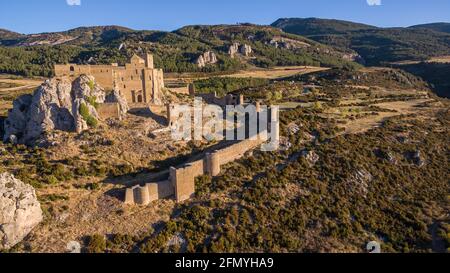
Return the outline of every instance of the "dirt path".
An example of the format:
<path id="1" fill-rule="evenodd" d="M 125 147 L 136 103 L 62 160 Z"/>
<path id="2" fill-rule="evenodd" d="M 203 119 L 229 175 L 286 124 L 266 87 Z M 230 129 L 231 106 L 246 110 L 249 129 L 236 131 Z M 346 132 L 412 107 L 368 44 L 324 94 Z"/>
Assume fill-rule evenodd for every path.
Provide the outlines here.
<path id="1" fill-rule="evenodd" d="M 245 78 L 254 78 L 275 79 L 288 77 L 299 74 L 306 74 L 321 71 L 328 70 L 328 68 L 315 67 L 305 66 L 296 66 L 292 67 L 277 67 L 273 69 L 256 70 L 244 71 L 240 71 L 234 74 L 220 76 L 222 77 Z"/>
<path id="2" fill-rule="evenodd" d="M 11 92 L 24 90 L 28 89 L 32 89 L 37 87 L 40 85 L 24 85 L 26 86 L 21 86 L 9 88 L 0 89 L 0 92 Z"/>
<path id="3" fill-rule="evenodd" d="M 7 83 L 15 84 L 24 86 L 27 85 L 34 86 L 38 86 L 42 84 L 44 80 L 42 79 L 16 79 L 0 78 L 0 82 Z"/>

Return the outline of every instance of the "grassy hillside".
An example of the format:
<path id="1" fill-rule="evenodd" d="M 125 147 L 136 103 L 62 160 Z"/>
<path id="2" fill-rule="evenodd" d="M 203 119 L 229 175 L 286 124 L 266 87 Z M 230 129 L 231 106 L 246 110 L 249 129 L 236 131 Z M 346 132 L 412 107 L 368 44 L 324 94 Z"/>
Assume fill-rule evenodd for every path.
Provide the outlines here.
<path id="1" fill-rule="evenodd" d="M 137 31 L 117 26 L 95 27 L 84 27 L 63 32 L 16 36 L 6 33 L 0 37 L 0 72 L 26 75 L 30 76 L 34 75 L 47 76 L 52 74 L 51 66 L 56 63 L 67 62 L 101 64 L 116 62 L 122 64 L 135 53 L 152 52 L 155 56 L 156 65 L 163 68 L 167 72 L 200 72 L 233 71 L 242 69 L 248 66 L 267 67 L 278 66 L 303 65 L 342 67 L 352 68 L 357 65 L 349 61 L 344 52 L 297 35 L 287 34 L 276 28 L 267 26 L 247 25 L 220 25 L 218 26 L 188 26 L 172 32 L 152 31 Z M 250 45 L 253 51 L 252 55 L 247 57 L 239 56 L 232 58 L 228 53 L 229 46 L 235 42 Z M 217 55 L 218 63 L 201 68 L 197 67 L 195 61 L 199 55 L 207 51 L 213 51 Z M 291 43 L 289 47 L 278 47 L 274 45 L 273 40 L 279 41 L 285 39 Z"/>
<path id="2" fill-rule="evenodd" d="M 372 26 L 343 21 L 318 19 L 304 19 L 294 18 L 292 19 L 280 19 L 271 25 L 280 28 L 287 32 L 305 36 L 316 41 L 346 50 L 352 50 L 357 52 L 365 61 L 369 65 L 382 65 L 391 62 L 406 60 L 421 60 L 435 56 L 450 55 L 450 34 L 445 33 L 432 30 L 432 28 L 379 28 Z"/>

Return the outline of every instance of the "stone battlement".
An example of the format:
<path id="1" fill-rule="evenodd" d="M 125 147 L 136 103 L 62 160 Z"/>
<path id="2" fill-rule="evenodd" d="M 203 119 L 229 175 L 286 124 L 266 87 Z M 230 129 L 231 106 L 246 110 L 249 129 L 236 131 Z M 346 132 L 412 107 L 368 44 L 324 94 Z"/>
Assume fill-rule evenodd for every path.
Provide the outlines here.
<path id="1" fill-rule="evenodd" d="M 254 140 L 245 140 L 222 149 L 206 154 L 203 159 L 188 163 L 179 167 L 174 167 L 170 168 L 170 174 L 168 180 L 148 183 L 143 186 L 136 186 L 126 189 L 125 198 L 125 204 L 147 205 L 152 202 L 158 200 L 171 197 L 173 196 L 177 202 L 182 202 L 193 197 L 195 193 L 195 178 L 206 174 L 213 177 L 220 174 L 222 166 L 241 158 L 248 152 L 256 148 L 265 142 L 261 132 Z"/>

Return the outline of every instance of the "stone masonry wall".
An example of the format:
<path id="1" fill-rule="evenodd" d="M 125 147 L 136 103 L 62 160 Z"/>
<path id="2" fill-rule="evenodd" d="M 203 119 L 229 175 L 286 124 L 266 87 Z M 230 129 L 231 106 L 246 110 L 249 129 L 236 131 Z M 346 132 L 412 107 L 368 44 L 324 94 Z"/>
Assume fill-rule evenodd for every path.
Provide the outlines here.
<path id="1" fill-rule="evenodd" d="M 100 119 L 104 120 L 111 119 L 119 119 L 121 118 L 120 107 L 118 103 L 102 103 L 104 104 L 99 104 L 97 108 L 97 111 L 99 115 Z"/>
<path id="2" fill-rule="evenodd" d="M 265 142 L 258 136 L 256 140 L 245 140 L 238 143 L 212 153 L 206 154 L 205 158 L 182 166 L 177 168 L 173 167 L 170 170 L 170 175 L 167 181 L 148 183 L 144 186 L 136 186 L 126 190 L 125 199 L 126 204 L 148 205 L 151 202 L 173 196 L 177 202 L 183 202 L 193 197 L 195 193 L 195 178 L 199 176 L 207 174 L 213 176 L 217 176 L 220 172 L 220 167 L 243 157 L 247 152 L 256 148 Z"/>

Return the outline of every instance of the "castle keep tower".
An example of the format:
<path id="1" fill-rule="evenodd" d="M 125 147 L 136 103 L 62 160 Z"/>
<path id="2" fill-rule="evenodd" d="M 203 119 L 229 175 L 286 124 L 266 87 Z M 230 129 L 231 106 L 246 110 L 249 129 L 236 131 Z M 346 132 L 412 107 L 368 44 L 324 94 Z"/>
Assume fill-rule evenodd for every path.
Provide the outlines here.
<path id="1" fill-rule="evenodd" d="M 162 105 L 162 90 L 164 87 L 164 81 L 163 70 L 154 68 L 154 60 L 152 54 L 146 54 L 144 59 L 135 54 L 125 66 L 118 66 L 117 64 L 105 65 L 79 65 L 75 64 L 55 65 L 55 76 L 68 76 L 74 78 L 84 74 L 92 75 L 100 85 L 106 89 L 112 89 L 116 88 L 125 98 L 129 104 L 147 104 Z"/>

